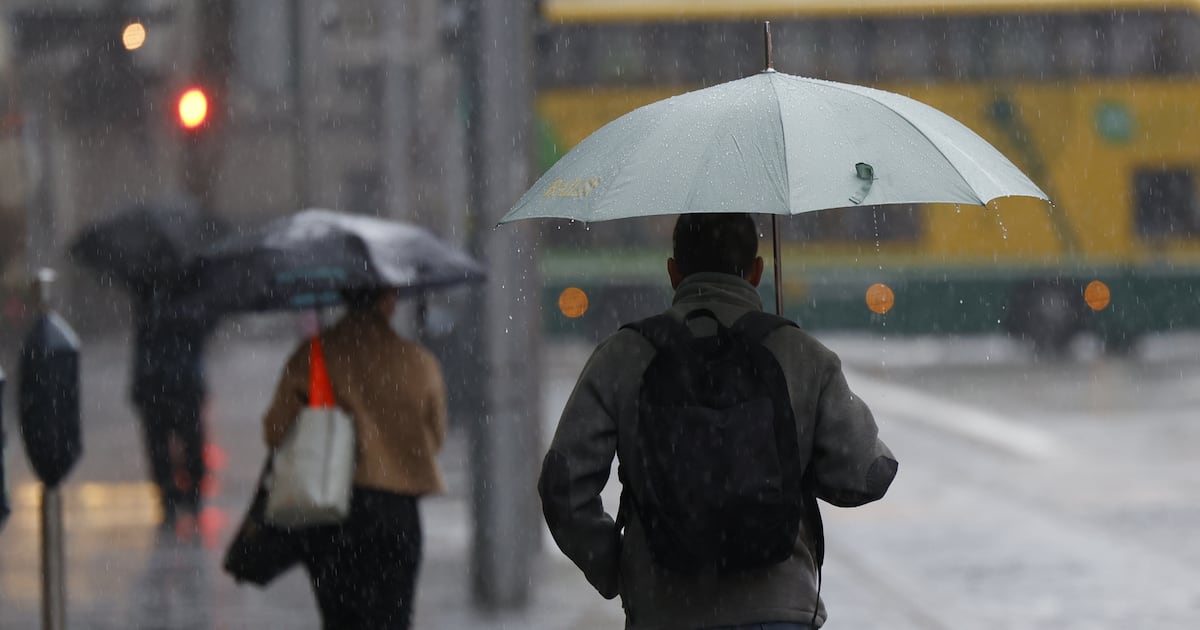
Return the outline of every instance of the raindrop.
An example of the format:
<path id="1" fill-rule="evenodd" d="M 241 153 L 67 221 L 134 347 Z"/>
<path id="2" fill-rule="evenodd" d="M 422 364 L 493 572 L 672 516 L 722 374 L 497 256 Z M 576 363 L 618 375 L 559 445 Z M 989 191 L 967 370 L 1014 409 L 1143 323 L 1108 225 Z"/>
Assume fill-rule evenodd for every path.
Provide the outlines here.
<path id="1" fill-rule="evenodd" d="M 992 205 L 994 210 L 997 223 L 1001 229 L 1001 234 L 1002 240 L 1008 240 L 1008 232 L 1007 227 L 1004 222 L 1002 217 L 998 206 Z"/>

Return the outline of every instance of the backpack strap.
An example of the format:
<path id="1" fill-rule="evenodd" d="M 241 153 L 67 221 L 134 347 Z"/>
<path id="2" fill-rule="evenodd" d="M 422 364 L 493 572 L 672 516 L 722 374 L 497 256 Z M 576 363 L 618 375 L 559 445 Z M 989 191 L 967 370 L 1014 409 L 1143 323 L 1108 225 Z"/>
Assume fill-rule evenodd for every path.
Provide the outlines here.
<path id="1" fill-rule="evenodd" d="M 690 331 L 680 322 L 666 313 L 662 313 L 645 319 L 623 325 L 620 329 L 629 329 L 635 331 L 653 345 L 656 351 L 686 341 L 685 335 L 690 335 Z"/>
<path id="2" fill-rule="evenodd" d="M 681 347 L 695 338 L 687 324 L 691 320 L 703 317 L 713 319 L 720 328 L 722 324 L 711 310 L 702 308 L 688 312 L 681 321 L 666 313 L 662 313 L 645 319 L 623 325 L 620 329 L 629 329 L 639 333 L 658 350 L 668 347 Z"/>
<path id="3" fill-rule="evenodd" d="M 812 543 L 817 576 L 817 598 L 819 602 L 822 579 L 822 570 L 825 552 L 825 543 L 823 521 L 815 491 L 815 482 L 813 468 L 809 464 L 801 478 L 801 492 L 803 497 L 805 517 Z M 736 321 L 732 328 L 759 344 L 772 332 L 784 326 L 798 326 L 795 322 L 779 316 L 759 311 L 749 311 Z M 813 616 L 810 623 L 815 627 L 818 607 L 814 604 Z"/>
<path id="4" fill-rule="evenodd" d="M 789 326 L 798 327 L 796 323 L 786 318 L 761 311 L 753 310 L 744 314 L 730 327 L 756 343 L 762 343 L 769 334 L 781 327 Z"/>

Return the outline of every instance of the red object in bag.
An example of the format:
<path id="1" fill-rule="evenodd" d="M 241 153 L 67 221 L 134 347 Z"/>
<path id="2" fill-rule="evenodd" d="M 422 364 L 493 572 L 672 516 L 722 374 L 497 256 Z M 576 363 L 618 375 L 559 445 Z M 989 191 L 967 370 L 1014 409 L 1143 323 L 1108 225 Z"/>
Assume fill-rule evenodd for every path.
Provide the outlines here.
<path id="1" fill-rule="evenodd" d="M 309 406 L 315 408 L 327 408 L 336 406 L 319 336 L 314 336 L 310 345 L 310 371 Z"/>

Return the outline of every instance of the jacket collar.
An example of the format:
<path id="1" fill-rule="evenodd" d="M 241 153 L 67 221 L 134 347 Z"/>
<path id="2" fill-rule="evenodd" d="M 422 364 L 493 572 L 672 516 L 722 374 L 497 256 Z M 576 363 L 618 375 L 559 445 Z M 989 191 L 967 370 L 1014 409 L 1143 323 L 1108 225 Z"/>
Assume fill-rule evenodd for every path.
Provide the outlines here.
<path id="1" fill-rule="evenodd" d="M 682 281 L 676 290 L 672 305 L 685 307 L 706 305 L 716 303 L 747 309 L 762 310 L 762 302 L 756 288 L 745 280 L 735 275 L 709 272 L 702 272 L 689 275 Z"/>

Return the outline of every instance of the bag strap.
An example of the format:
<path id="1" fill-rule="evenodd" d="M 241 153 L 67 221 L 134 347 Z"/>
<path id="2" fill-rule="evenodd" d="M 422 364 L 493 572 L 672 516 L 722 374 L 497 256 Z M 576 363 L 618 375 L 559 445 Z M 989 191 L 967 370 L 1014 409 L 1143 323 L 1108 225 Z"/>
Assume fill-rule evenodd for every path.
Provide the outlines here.
<path id="1" fill-rule="evenodd" d="M 309 407 L 326 408 L 335 406 L 335 401 L 323 351 L 320 336 L 315 334 L 310 342 L 309 389 Z"/>

